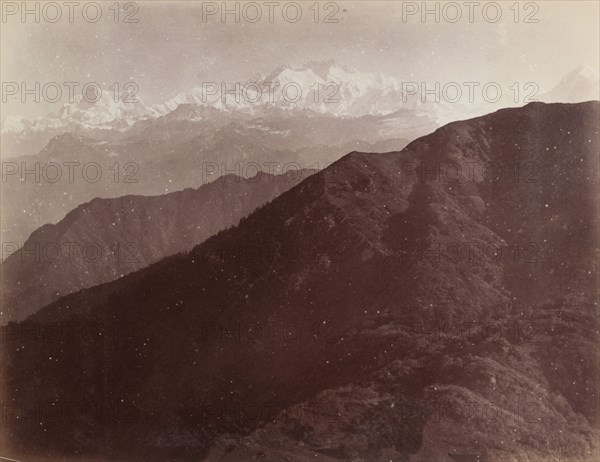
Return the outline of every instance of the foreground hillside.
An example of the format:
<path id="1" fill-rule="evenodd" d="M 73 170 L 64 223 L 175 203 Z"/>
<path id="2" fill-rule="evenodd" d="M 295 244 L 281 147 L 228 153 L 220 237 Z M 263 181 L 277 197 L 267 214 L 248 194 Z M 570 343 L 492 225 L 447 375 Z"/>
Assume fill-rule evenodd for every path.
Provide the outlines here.
<path id="1" fill-rule="evenodd" d="M 536 103 L 445 126 L 398 152 L 383 154 L 352 153 L 278 197 L 233 227 L 212 237 L 186 255 L 170 257 L 119 280 L 59 299 L 23 323 L 11 326 L 2 353 L 4 403 L 14 405 L 2 429 L 2 445 L 11 457 L 125 458 L 193 460 L 329 461 L 334 460 L 416 461 L 485 460 L 594 460 L 598 455 L 598 324 L 597 320 L 598 194 L 598 102 L 569 105 Z M 63 411 L 27 413 L 32 405 Z"/>

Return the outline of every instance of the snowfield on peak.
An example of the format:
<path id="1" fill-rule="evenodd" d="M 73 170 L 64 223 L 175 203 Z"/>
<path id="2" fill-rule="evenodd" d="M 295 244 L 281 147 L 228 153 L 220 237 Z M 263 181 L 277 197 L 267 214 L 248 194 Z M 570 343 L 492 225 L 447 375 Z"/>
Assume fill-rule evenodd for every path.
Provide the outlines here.
<path id="1" fill-rule="evenodd" d="M 66 121 L 93 127 L 112 128 L 116 125 L 124 124 L 128 127 L 136 120 L 156 114 L 142 102 L 134 96 L 124 96 L 119 98 L 111 92 L 103 91 L 100 95 L 93 98 L 84 98 L 81 94 L 72 102 L 65 104 L 59 112 L 58 117 Z"/>
<path id="2" fill-rule="evenodd" d="M 80 94 L 76 95 L 73 100 L 66 103 L 59 109 L 57 114 L 52 113 L 44 117 L 38 117 L 32 120 L 19 116 L 7 116 L 2 123 L 2 133 L 19 133 L 31 131 L 36 132 L 62 128 L 66 131 L 77 127 L 86 129 L 125 129 L 131 126 L 135 121 L 150 117 L 155 117 L 160 115 L 134 96 L 123 95 L 119 96 L 107 89 L 102 89 L 100 94 L 88 95 L 84 96 Z"/>
<path id="3" fill-rule="evenodd" d="M 205 105 L 224 111 L 240 111 L 255 113 L 269 107 L 273 107 L 290 110 L 294 109 L 309 110 L 319 113 L 337 116 L 359 117 L 365 115 L 385 115 L 396 111 L 401 108 L 414 109 L 417 105 L 417 97 L 404 97 L 399 80 L 379 73 L 365 73 L 331 61 L 310 63 L 297 67 L 284 65 L 267 74 L 258 75 L 244 82 L 205 82 L 200 86 L 179 94 L 163 104 L 153 106 L 157 112 L 165 114 L 173 110 L 180 104 Z"/>

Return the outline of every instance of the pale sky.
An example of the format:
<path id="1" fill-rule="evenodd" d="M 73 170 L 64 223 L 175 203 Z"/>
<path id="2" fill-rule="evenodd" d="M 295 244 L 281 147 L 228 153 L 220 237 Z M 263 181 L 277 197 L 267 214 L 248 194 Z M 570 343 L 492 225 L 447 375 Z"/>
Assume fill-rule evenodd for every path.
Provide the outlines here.
<path id="1" fill-rule="evenodd" d="M 280 8 L 275 7 L 273 24 L 268 21 L 268 6 L 258 1 L 264 15 L 256 24 L 244 21 L 235 24 L 233 15 L 223 24 L 218 13 L 202 21 L 202 2 L 168 1 L 137 2 L 136 23 L 122 23 L 127 11 L 120 11 L 119 23 L 115 23 L 110 1 L 101 3 L 103 15 L 97 23 L 86 22 L 76 8 L 73 23 L 69 23 L 67 6 L 62 6 L 62 18 L 54 24 L 43 20 L 36 24 L 32 15 L 24 24 L 19 15 L 6 16 L 1 24 L 1 82 L 87 82 L 92 81 L 107 85 L 133 80 L 140 86 L 139 96 L 147 105 L 162 102 L 183 91 L 207 81 L 244 81 L 259 73 L 266 73 L 283 64 L 299 65 L 309 61 L 332 59 L 361 71 L 385 73 L 402 80 L 433 82 L 494 81 L 501 83 L 536 81 L 543 90 L 548 90 L 565 74 L 580 64 L 599 69 L 599 1 L 552 1 L 520 2 L 519 22 L 514 21 L 514 0 L 499 2 L 503 17 L 495 24 L 485 20 L 482 13 L 483 2 L 474 10 L 473 23 L 468 20 L 468 7 L 460 0 L 462 16 L 455 24 L 442 19 L 437 24 L 432 14 L 424 24 L 418 14 L 402 19 L 402 8 L 410 8 L 409 3 L 420 7 L 421 2 L 338 2 L 337 23 L 323 23 L 322 18 L 335 7 L 326 10 L 322 1 L 319 22 L 314 24 L 313 0 L 301 2 L 303 17 L 296 23 L 285 22 Z M 22 103 L 18 101 L 5 104 L 1 115 L 21 115 L 32 117 L 59 110 L 61 103 Z M 524 16 L 531 13 L 538 23 L 524 23 Z M 455 11 L 446 10 L 448 17 L 454 17 Z M 52 18 L 55 12 L 48 10 L 47 15 Z"/>

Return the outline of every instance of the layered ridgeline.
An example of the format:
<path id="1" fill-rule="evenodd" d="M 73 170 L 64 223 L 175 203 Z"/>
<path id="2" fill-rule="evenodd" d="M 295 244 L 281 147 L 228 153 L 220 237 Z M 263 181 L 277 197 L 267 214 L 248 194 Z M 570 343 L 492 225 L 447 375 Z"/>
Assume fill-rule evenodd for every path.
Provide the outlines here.
<path id="1" fill-rule="evenodd" d="M 5 219 L 2 228 L 2 241 L 23 243 L 30 233 L 45 223 L 54 223 L 75 207 L 96 197 L 116 197 L 128 194 L 145 195 L 159 195 L 205 184 L 216 175 L 231 174 L 247 177 L 259 171 L 280 174 L 292 169 L 307 168 L 320 169 L 353 150 L 380 152 L 403 149 L 408 143 L 404 126 L 404 111 L 384 116 L 367 116 L 350 119 L 298 111 L 287 113 L 281 110 L 268 111 L 258 118 L 249 119 L 236 113 L 223 113 L 211 108 L 182 105 L 168 114 L 155 119 L 140 121 L 123 133 L 103 132 L 92 134 L 65 133 L 54 137 L 38 154 L 8 159 L 3 164 L 3 193 L 0 199 Z M 427 119 L 416 117 L 415 121 L 427 134 L 434 126 Z"/>
<path id="2" fill-rule="evenodd" d="M 5 247 L 5 251 L 13 252 L 0 266 L 2 274 L 1 323 L 22 320 L 42 307 L 64 295 L 116 279 L 175 253 L 187 251 L 216 233 L 234 225 L 242 218 L 297 184 L 314 172 L 310 170 L 296 170 L 280 175 L 260 173 L 250 179 L 228 174 L 200 187 L 158 196 L 126 196 L 110 199 L 95 199 L 74 209 L 56 224 L 49 224 L 35 230 L 20 249 Z"/>
<path id="3" fill-rule="evenodd" d="M 299 67 L 283 66 L 245 82 L 264 90 L 261 99 L 252 94 L 215 94 L 216 82 L 190 89 L 156 106 L 147 106 L 139 99 L 140 95 L 130 98 L 123 92 L 120 97 L 107 87 L 86 98 L 79 94 L 52 114 L 32 120 L 10 116 L 2 120 L 3 174 L 4 188 L 1 200 L 5 218 L 1 241 L 23 243 L 29 234 L 44 223 L 57 221 L 74 207 L 95 197 L 116 197 L 128 194 L 154 195 L 199 186 L 206 164 L 224 164 L 227 171 L 243 175 L 247 161 L 260 164 L 264 172 L 272 170 L 264 163 L 277 164 L 279 174 L 291 162 L 302 168 L 320 168 L 353 150 L 380 152 L 403 149 L 409 141 L 440 126 L 439 117 L 449 115 L 443 110 L 435 110 L 418 103 L 417 95 L 404 95 L 401 82 L 394 78 L 374 73 L 365 73 L 328 61 L 307 64 Z M 288 85 L 301 89 L 302 100 L 290 103 L 281 90 Z M 272 102 L 267 85 L 275 85 L 278 89 Z M 236 171 L 237 163 L 242 163 L 241 172 Z M 457 105 L 446 105 L 446 109 L 456 109 Z M 226 88 L 235 87 L 232 81 Z"/>
<path id="4" fill-rule="evenodd" d="M 117 98 L 113 91 L 105 88 L 95 102 L 87 101 L 80 95 L 60 108 L 57 113 L 31 120 L 10 116 L 2 121 L 3 194 L 0 199 L 5 219 L 1 231 L 2 241 L 23 243 L 30 233 L 45 223 L 56 222 L 77 205 L 97 197 L 116 197 L 128 194 L 157 195 L 200 185 L 206 171 L 214 164 L 225 165 L 218 173 L 226 171 L 244 175 L 248 160 L 257 163 L 267 172 L 274 163 L 279 174 L 290 162 L 302 168 L 320 168 L 351 151 L 386 152 L 403 149 L 408 141 L 424 135 L 450 121 L 482 114 L 514 104 L 509 90 L 498 103 L 486 103 L 481 97 L 468 104 L 466 100 L 450 103 L 430 94 L 433 86 L 377 73 L 365 73 L 331 61 L 307 63 L 296 67 L 282 66 L 265 74 L 253 76 L 246 82 L 249 92 L 222 94 L 215 82 L 189 89 L 160 104 L 150 107 L 139 101 L 126 102 L 126 95 Z M 598 76 L 597 71 L 581 66 L 566 74 L 551 91 L 529 96 L 548 102 L 579 102 L 598 99 Z M 281 90 L 289 86 L 301 89 L 299 101 L 290 102 Z M 263 89 L 259 98 L 253 92 L 254 88 Z M 235 88 L 232 81 L 226 88 Z"/>
<path id="5" fill-rule="evenodd" d="M 174 256 L 113 282 L 59 299 L 23 323 L 7 328 L 3 351 L 2 401 L 9 404 L 1 441 L 6 456 L 15 458 L 96 456 L 100 458 L 327 461 L 340 460 L 593 460 L 597 455 L 598 325 L 597 321 L 598 183 L 598 102 L 576 104 L 534 104 L 448 125 L 396 152 L 376 155 L 354 152 L 285 193 L 240 222 L 239 226 L 219 233 L 185 255 Z M 37 403 L 41 411 L 26 413 Z"/>

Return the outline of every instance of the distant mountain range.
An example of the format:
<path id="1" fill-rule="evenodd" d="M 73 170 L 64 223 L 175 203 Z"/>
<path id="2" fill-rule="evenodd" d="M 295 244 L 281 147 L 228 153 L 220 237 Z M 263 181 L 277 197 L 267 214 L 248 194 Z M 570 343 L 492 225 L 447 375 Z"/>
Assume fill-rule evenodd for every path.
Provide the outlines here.
<path id="1" fill-rule="evenodd" d="M 353 152 L 284 193 L 230 229 L 218 233 L 186 254 L 172 256 L 117 280 L 60 298 L 21 323 L 8 326 L 1 354 L 4 371 L 0 388 L 15 417 L 3 424 L 0 437 L 5 456 L 14 458 L 65 457 L 157 459 L 301 461 L 365 460 L 448 461 L 464 454 L 472 460 L 598 460 L 598 264 L 598 101 L 578 104 L 531 104 L 449 124 L 395 152 L 380 154 Z M 25 414 L 22 403 L 73 403 L 58 426 L 45 413 Z M 49 335 L 65 325 L 74 326 L 72 334 Z M 473 176 L 470 165 L 483 170 Z"/>
<path id="2" fill-rule="evenodd" d="M 255 175 L 259 171 L 276 174 L 303 168 L 322 169 L 351 150 L 382 152 L 402 149 L 410 140 L 402 138 L 404 115 L 401 111 L 387 116 L 366 116 L 358 118 L 340 118 L 328 115 L 299 113 L 273 110 L 256 119 L 239 119 L 215 110 L 183 105 L 168 115 L 138 123 L 125 133 L 103 139 L 69 133 L 55 136 L 38 155 L 5 160 L 5 168 L 10 162 L 15 173 L 5 175 L 1 200 L 3 214 L 2 241 L 21 245 L 34 230 L 47 223 L 55 223 L 80 204 L 98 197 L 110 198 L 128 194 L 149 195 L 163 194 L 205 184 L 222 174 L 229 173 L 247 177 Z M 419 130 L 434 129 L 427 119 L 414 119 L 412 127 Z"/>
<path id="3" fill-rule="evenodd" d="M 231 117 L 259 118 L 275 109 L 311 114 L 324 114 L 341 117 L 383 116 L 403 110 L 403 122 L 398 125 L 400 138 L 413 138 L 429 132 L 413 126 L 413 119 L 426 119 L 437 127 L 450 121 L 476 115 L 490 110 L 490 106 L 443 102 L 433 103 L 430 98 L 423 102 L 419 91 L 404 92 L 402 79 L 377 73 L 365 73 L 330 60 L 321 62 L 312 62 L 296 67 L 285 65 L 264 74 L 259 74 L 239 84 L 247 89 L 230 92 L 236 89 L 233 82 L 211 82 L 179 94 L 163 103 L 147 106 L 137 96 L 133 97 L 137 102 L 126 102 L 133 98 L 122 93 L 116 100 L 112 91 L 105 89 L 96 103 L 88 102 L 80 95 L 72 102 L 67 103 L 55 114 L 31 120 L 21 117 L 10 116 L 1 122 L 5 158 L 37 154 L 54 135 L 70 132 L 91 138 L 112 139 L 143 121 L 146 125 L 151 121 L 170 114 L 182 105 L 194 107 L 194 111 L 188 111 L 185 120 L 199 121 L 216 113 L 227 114 Z M 597 71 L 582 65 L 567 74 L 553 89 L 542 96 L 541 100 L 549 102 L 578 102 L 599 99 L 599 77 Z M 179 112 L 176 116 L 181 120 L 183 113 Z"/>
<path id="4" fill-rule="evenodd" d="M 0 320 L 2 324 L 23 319 L 57 298 L 82 289 L 114 280 L 147 266 L 167 256 L 187 251 L 216 233 L 234 225 L 241 219 L 295 185 L 314 172 L 309 170 L 300 170 L 284 175 L 259 174 L 251 178 L 243 178 L 233 175 L 226 175 L 196 189 L 188 189 L 159 196 L 127 196 L 110 199 L 95 199 L 74 209 L 55 225 L 47 224 L 33 232 L 21 248 L 9 256 L 0 266 L 2 277 L 2 288 Z"/>
<path id="5" fill-rule="evenodd" d="M 419 103 L 415 96 L 404 95 L 398 79 L 377 73 L 364 73 L 329 60 L 324 62 L 311 62 L 299 67 L 284 65 L 266 74 L 258 75 L 239 84 L 246 89 L 231 93 L 235 88 L 234 82 L 207 82 L 203 85 L 177 95 L 166 102 L 148 107 L 136 97 L 137 102 L 126 102 L 133 98 L 122 94 L 116 100 L 112 91 L 105 89 L 100 96 L 94 95 L 85 99 L 80 95 L 72 102 L 67 103 L 55 114 L 32 121 L 17 117 L 7 117 L 2 126 L 4 134 L 34 131 L 50 131 L 60 128 L 70 132 L 76 129 L 101 130 L 125 130 L 141 120 L 157 118 L 168 114 L 182 105 L 190 105 L 206 109 L 211 108 L 221 112 L 246 114 L 255 117 L 273 109 L 308 111 L 342 117 L 358 117 L 366 115 L 384 115 L 403 109 L 414 109 Z M 88 102 L 98 97 L 97 103 Z M 333 86 L 325 88 L 328 83 Z"/>

